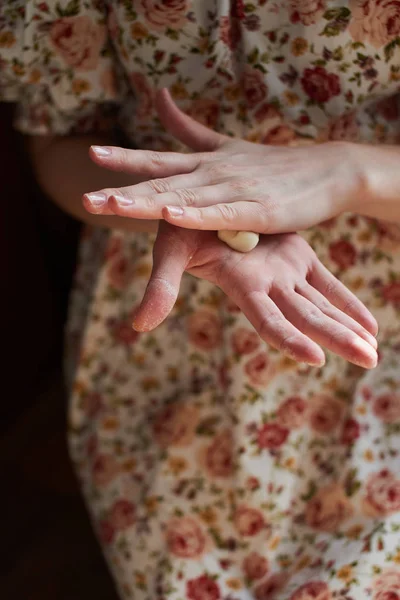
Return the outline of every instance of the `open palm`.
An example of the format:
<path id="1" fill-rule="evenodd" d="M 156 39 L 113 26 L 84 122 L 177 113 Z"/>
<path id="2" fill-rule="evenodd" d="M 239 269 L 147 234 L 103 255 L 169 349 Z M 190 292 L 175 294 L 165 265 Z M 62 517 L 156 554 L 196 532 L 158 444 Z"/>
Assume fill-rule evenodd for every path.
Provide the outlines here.
<path id="1" fill-rule="evenodd" d="M 215 232 L 193 231 L 175 227 L 162 221 L 154 249 L 154 262 L 152 274 L 143 300 L 134 320 L 134 327 L 142 332 L 153 329 L 168 316 L 177 298 L 182 276 L 185 271 L 219 286 L 240 308 L 264 341 L 297 361 L 317 365 L 324 364 L 324 354 L 319 344 L 354 363 L 367 368 L 373 368 L 377 361 L 375 336 L 377 329 L 376 321 L 361 302 L 321 264 L 314 252 L 304 239 L 297 234 L 282 234 L 263 237 L 255 250 L 248 254 L 236 252 L 218 240 Z"/>

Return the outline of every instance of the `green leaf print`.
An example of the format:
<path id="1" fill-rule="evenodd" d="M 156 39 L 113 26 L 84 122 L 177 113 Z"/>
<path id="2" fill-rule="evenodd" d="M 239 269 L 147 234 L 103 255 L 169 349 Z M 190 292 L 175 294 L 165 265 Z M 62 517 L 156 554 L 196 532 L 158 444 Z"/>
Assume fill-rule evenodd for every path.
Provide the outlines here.
<path id="1" fill-rule="evenodd" d="M 333 20 L 340 20 L 344 19 L 349 20 L 350 16 L 351 16 L 351 12 L 348 8 L 343 6 L 343 7 L 334 8 L 328 10 L 324 13 L 323 18 L 330 21 Z"/>
<path id="2" fill-rule="evenodd" d="M 69 17 L 78 15 L 80 11 L 80 0 L 70 0 L 66 7 L 62 8 L 59 3 L 57 3 L 56 8 L 57 14 L 61 17 Z"/>

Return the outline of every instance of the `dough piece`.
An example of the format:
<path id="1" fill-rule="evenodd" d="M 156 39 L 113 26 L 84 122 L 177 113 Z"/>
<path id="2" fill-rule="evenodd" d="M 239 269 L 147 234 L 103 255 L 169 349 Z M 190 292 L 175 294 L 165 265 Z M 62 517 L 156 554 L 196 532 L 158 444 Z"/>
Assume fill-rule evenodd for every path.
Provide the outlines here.
<path id="1" fill-rule="evenodd" d="M 251 232 L 237 231 L 224 230 L 218 232 L 218 238 L 229 246 L 233 249 L 240 252 L 245 253 L 250 251 L 254 249 L 257 245 L 259 241 L 259 234 Z"/>

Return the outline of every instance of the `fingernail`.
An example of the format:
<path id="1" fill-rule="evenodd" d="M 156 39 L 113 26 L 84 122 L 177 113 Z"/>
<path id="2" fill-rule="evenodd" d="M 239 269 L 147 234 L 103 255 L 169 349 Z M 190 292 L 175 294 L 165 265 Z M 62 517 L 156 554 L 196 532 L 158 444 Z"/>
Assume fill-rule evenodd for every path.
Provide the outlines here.
<path id="1" fill-rule="evenodd" d="M 119 196 L 113 195 L 115 196 L 111 196 L 114 198 L 118 205 L 123 207 L 130 206 L 134 204 L 134 202 L 132 199 L 122 196 L 117 195 Z"/>
<path id="2" fill-rule="evenodd" d="M 166 209 L 170 215 L 174 217 L 183 215 L 184 211 L 182 207 L 172 206 L 167 206 Z"/>
<path id="3" fill-rule="evenodd" d="M 86 196 L 89 201 L 93 206 L 98 208 L 106 204 L 107 200 L 107 196 L 103 193 L 89 193 L 91 194 L 86 194 Z"/>
<path id="4" fill-rule="evenodd" d="M 378 343 L 375 337 L 374 337 L 370 334 L 367 332 L 365 332 L 364 337 L 365 340 L 376 350 L 378 346 Z"/>
<path id="5" fill-rule="evenodd" d="M 110 156 L 112 152 L 111 149 L 112 148 L 100 146 L 92 146 L 92 149 L 93 151 L 96 155 L 101 157 Z"/>
<path id="6" fill-rule="evenodd" d="M 370 368 L 370 362 L 376 367 L 377 359 L 377 355 L 376 351 L 372 348 L 370 344 L 364 340 L 359 338 L 353 342 L 353 345 L 362 351 L 364 355 L 368 357 L 366 361 L 362 359 L 359 362 L 360 366 L 365 366 L 366 368 Z"/>

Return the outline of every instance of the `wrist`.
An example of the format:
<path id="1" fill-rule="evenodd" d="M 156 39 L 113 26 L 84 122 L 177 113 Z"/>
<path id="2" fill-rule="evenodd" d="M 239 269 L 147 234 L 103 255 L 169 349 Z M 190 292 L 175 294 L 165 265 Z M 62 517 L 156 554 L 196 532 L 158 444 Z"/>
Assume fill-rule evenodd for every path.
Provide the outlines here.
<path id="1" fill-rule="evenodd" d="M 357 191 L 351 202 L 351 211 L 362 215 L 381 219 L 398 220 L 398 216 L 400 204 L 400 147 L 385 145 L 355 144 L 351 145 L 352 164 L 358 175 L 358 182 Z"/>

